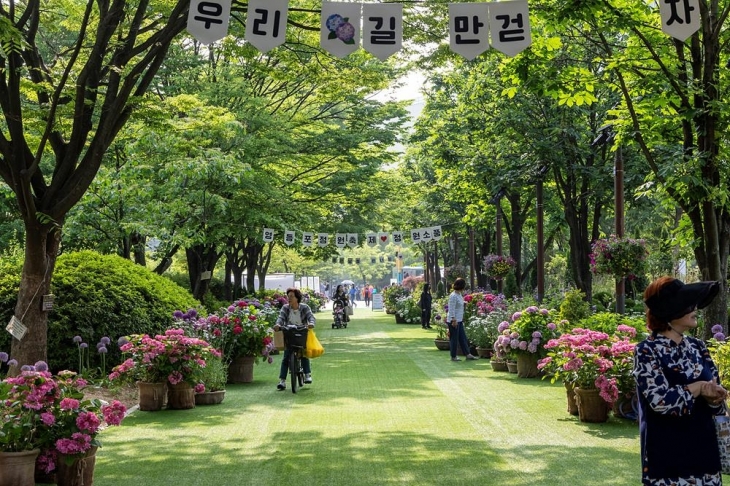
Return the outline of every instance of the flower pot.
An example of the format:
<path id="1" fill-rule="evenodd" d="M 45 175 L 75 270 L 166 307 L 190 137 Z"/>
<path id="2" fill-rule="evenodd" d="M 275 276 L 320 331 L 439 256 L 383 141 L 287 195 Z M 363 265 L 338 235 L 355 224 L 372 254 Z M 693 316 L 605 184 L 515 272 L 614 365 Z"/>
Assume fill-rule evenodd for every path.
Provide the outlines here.
<path id="1" fill-rule="evenodd" d="M 35 486 L 35 465 L 36 459 L 40 452 L 39 448 L 34 450 L 15 452 L 0 452 L 0 486 Z"/>
<path id="2" fill-rule="evenodd" d="M 436 338 L 435 340 L 434 338 L 434 344 L 436 345 L 437 349 L 443 351 L 447 351 L 450 349 L 449 340 L 447 339 L 440 339 Z"/>
<path id="3" fill-rule="evenodd" d="M 86 453 L 79 457 L 75 455 L 69 456 L 63 454 L 59 454 L 57 466 L 57 486 L 92 486 L 94 478 L 95 457 L 97 450 L 97 446 L 92 446 Z"/>
<path id="4" fill-rule="evenodd" d="M 233 359 L 229 366 L 228 373 L 228 383 L 232 384 L 245 383 L 249 383 L 253 381 L 253 373 L 256 356 L 241 356 Z"/>
<path id="5" fill-rule="evenodd" d="M 491 358 L 493 351 L 492 349 L 488 348 L 477 347 L 476 350 L 479 357 L 487 359 Z"/>
<path id="6" fill-rule="evenodd" d="M 517 373 L 519 378 L 533 378 L 538 376 L 539 372 L 537 366 L 538 358 L 537 354 L 523 352 L 518 354 L 517 359 Z"/>
<path id="7" fill-rule="evenodd" d="M 574 388 L 574 384 L 571 382 L 564 382 L 564 386 L 566 390 L 567 404 L 567 410 L 569 414 L 574 415 L 579 415 L 578 407 L 575 396 Z"/>
<path id="8" fill-rule="evenodd" d="M 608 418 L 609 406 L 599 394 L 599 390 L 594 388 L 590 389 L 581 389 L 579 386 L 574 388 L 579 415 L 579 421 L 584 422 L 597 423 L 606 422 Z"/>
<path id="9" fill-rule="evenodd" d="M 517 362 L 513 361 L 507 361 L 506 363 L 508 372 L 513 373 L 518 373 Z"/>
<path id="10" fill-rule="evenodd" d="M 499 359 L 495 359 L 493 358 L 490 362 L 493 371 L 502 372 L 507 372 L 508 370 L 507 363 L 505 360 Z"/>
<path id="11" fill-rule="evenodd" d="M 206 392 L 195 394 L 195 405 L 211 405 L 220 404 L 224 400 L 225 394 L 225 390 L 217 390 L 219 391 Z"/>
<path id="12" fill-rule="evenodd" d="M 167 396 L 167 387 L 166 383 L 155 383 L 137 382 L 137 384 L 139 395 L 139 410 L 146 411 L 158 411 L 162 409 L 165 403 Z"/>
<path id="13" fill-rule="evenodd" d="M 186 382 L 181 382 L 177 384 L 168 384 L 168 409 L 174 409 L 178 410 L 191 409 L 195 407 L 195 394 L 191 385 Z"/>

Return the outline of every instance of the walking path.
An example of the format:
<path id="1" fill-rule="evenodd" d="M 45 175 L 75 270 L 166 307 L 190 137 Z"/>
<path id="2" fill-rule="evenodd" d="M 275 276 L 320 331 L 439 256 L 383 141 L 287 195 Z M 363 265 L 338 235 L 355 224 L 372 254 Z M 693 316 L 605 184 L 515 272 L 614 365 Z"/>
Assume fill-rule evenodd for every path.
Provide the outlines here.
<path id="1" fill-rule="evenodd" d="M 519 379 L 513 374 L 493 372 L 487 360 L 450 362 L 448 352 L 438 351 L 432 342 L 436 332 L 422 330 L 419 325 L 398 325 L 392 316 L 359 305 L 348 329 L 332 329 L 330 312 L 317 313 L 317 335 L 327 350 L 324 356 L 313 361 L 313 384 L 296 394 L 275 391 L 280 357 L 272 365 L 258 363 L 253 384 L 229 385 L 224 404 L 185 411 L 138 412 L 130 416 L 121 427 L 109 429 L 102 434 L 103 447 L 97 457 L 95 485 L 234 485 L 253 484 L 372 485 L 388 484 L 415 485 L 638 485 L 640 474 L 638 431 L 634 423 L 613 418 L 604 424 L 584 424 L 567 414 L 564 387 L 535 379 Z"/>

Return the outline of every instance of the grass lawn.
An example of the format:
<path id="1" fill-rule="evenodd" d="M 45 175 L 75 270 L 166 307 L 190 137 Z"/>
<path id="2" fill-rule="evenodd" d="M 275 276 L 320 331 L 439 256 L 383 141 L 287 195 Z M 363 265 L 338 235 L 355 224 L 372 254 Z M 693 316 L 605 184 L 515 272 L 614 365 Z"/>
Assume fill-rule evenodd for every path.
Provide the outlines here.
<path id="1" fill-rule="evenodd" d="M 567 413 L 564 387 L 537 379 L 519 379 L 513 374 L 493 372 L 487 360 L 450 362 L 448 352 L 438 351 L 432 342 L 436 332 L 422 330 L 419 325 L 396 324 L 393 316 L 359 307 L 347 329 L 331 329 L 331 317 L 327 310 L 318 314 L 317 334 L 327 352 L 312 363 L 314 383 L 296 394 L 275 390 L 281 356 L 271 365 L 258 363 L 252 384 L 229 385 L 224 404 L 181 411 L 135 412 L 119 427 L 109 428 L 100 435 L 103 447 L 96 456 L 95 486 L 149 486 L 309 484 L 316 485 L 448 485 L 471 484 L 500 485 L 634 485 L 640 483 L 638 425 L 612 417 L 605 424 L 583 424 Z"/>

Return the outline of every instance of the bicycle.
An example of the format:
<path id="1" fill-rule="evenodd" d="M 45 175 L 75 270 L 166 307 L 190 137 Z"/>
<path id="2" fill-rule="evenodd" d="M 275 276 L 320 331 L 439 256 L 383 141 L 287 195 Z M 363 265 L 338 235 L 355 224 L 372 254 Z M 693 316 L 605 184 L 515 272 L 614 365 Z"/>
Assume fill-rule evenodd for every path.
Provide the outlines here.
<path id="1" fill-rule="evenodd" d="M 301 359 L 303 356 L 303 352 L 306 347 L 308 332 L 308 326 L 299 326 L 291 325 L 282 328 L 284 339 L 285 347 L 290 350 L 289 361 L 289 371 L 291 382 L 292 393 L 297 393 L 297 389 L 304 385 L 305 374 L 302 366 Z"/>

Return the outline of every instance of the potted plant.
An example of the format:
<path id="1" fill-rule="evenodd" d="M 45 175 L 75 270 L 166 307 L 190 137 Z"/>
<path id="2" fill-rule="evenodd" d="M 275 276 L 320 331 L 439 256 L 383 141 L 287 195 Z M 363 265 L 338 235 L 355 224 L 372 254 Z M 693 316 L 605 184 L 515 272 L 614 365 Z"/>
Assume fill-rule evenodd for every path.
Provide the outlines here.
<path id="1" fill-rule="evenodd" d="M 0 385 L 0 402 L 5 403 L 0 413 L 2 420 L 0 439 L 0 452 L 19 452 L 32 450 L 34 454 L 30 469 L 30 483 L 22 483 L 16 476 L 14 484 L 34 484 L 33 477 L 36 465 L 45 473 L 56 471 L 58 485 L 65 486 L 84 484 L 92 484 L 95 451 L 101 444 L 96 437 L 103 424 L 119 426 L 126 412 L 126 407 L 117 400 L 108 405 L 102 405 L 101 401 L 84 399 L 83 389 L 88 383 L 74 372 L 65 371 L 56 376 L 51 375 L 45 363 L 39 362 L 33 367 L 27 367 L 19 376 L 5 379 Z M 0 470 L 0 478 L 8 471 L 4 463 Z M 72 467 L 80 461 L 85 463 L 83 467 Z"/>
<path id="2" fill-rule="evenodd" d="M 137 381 L 140 392 L 140 410 L 158 410 L 162 407 L 163 399 L 160 395 L 159 386 L 149 387 L 142 385 L 146 383 L 167 385 L 168 408 L 180 409 L 193 408 L 195 403 L 193 387 L 197 385 L 202 371 L 211 357 L 220 357 L 220 352 L 206 341 L 199 338 L 186 336 L 184 329 L 168 329 L 161 335 L 157 335 L 153 338 L 145 334 L 135 334 L 122 338 L 120 349 L 126 358 L 124 362 L 114 368 L 109 376 L 112 381 L 120 380 Z M 149 403 L 147 393 L 153 394 L 153 398 Z"/>
<path id="3" fill-rule="evenodd" d="M 382 293 L 383 293 L 384 304 L 385 310 L 387 314 L 395 314 L 397 310 L 396 307 L 396 303 L 399 298 L 405 297 L 409 295 L 408 289 L 398 285 L 392 285 L 384 288 Z"/>
<path id="4" fill-rule="evenodd" d="M 515 312 L 511 317 L 511 322 L 508 328 L 504 328 L 503 333 L 509 337 L 509 345 L 516 356 L 518 377 L 529 378 L 538 376 L 539 371 L 537 365 L 539 358 L 545 355 L 544 344 L 550 340 L 558 336 L 557 325 L 553 322 L 556 312 L 534 306 L 530 306 L 520 312 Z"/>
<path id="5" fill-rule="evenodd" d="M 221 404 L 225 396 L 225 387 L 227 380 L 227 367 L 220 357 L 213 357 L 206 362 L 206 366 L 200 375 L 200 382 L 195 388 L 195 401 L 196 405 L 202 405 Z"/>
<path id="6" fill-rule="evenodd" d="M 505 256 L 494 254 L 489 254 L 484 257 L 483 264 L 483 268 L 486 275 L 496 280 L 500 280 L 507 276 L 516 264 L 515 260 L 510 256 Z"/>
<path id="7" fill-rule="evenodd" d="M 436 314 L 434 317 L 435 322 L 433 327 L 435 328 L 436 332 L 436 338 L 434 339 L 434 343 L 438 350 L 446 351 L 450 350 L 449 333 L 447 325 L 443 320 L 441 314 Z"/>
<path id="8" fill-rule="evenodd" d="M 410 296 L 405 296 L 396 300 L 396 323 L 408 323 L 406 324 L 420 323 L 421 317 L 421 310 L 416 301 Z"/>
<path id="9" fill-rule="evenodd" d="M 489 358 L 493 352 L 493 346 L 499 334 L 497 329 L 500 323 L 507 318 L 506 307 L 503 296 L 489 293 L 476 292 L 464 296 L 465 306 L 464 317 L 466 334 L 469 342 L 476 346 L 477 353 L 482 357 Z"/>
<path id="10" fill-rule="evenodd" d="M 635 387 L 635 382 L 632 374 L 635 343 L 631 341 L 636 337 L 636 331 L 633 327 L 621 324 L 613 335 L 603 332 L 580 328 L 576 328 L 563 334 L 559 338 L 550 340 L 545 346 L 548 355 L 537 364 L 553 382 L 559 379 L 574 386 L 576 395 L 581 422 L 601 422 L 607 420 L 608 407 L 623 394 L 630 393 Z"/>
<path id="11" fill-rule="evenodd" d="M 646 271 L 646 258 L 648 254 L 645 239 L 620 238 L 612 234 L 609 238 L 596 240 L 592 245 L 592 252 L 590 256 L 591 271 L 595 274 L 608 274 L 617 279 L 626 278 L 632 280 Z"/>

